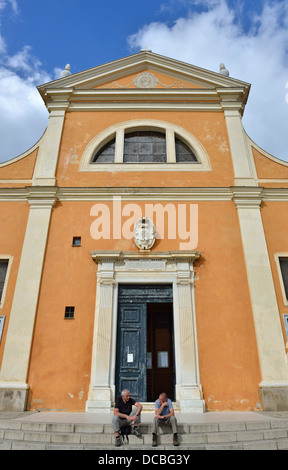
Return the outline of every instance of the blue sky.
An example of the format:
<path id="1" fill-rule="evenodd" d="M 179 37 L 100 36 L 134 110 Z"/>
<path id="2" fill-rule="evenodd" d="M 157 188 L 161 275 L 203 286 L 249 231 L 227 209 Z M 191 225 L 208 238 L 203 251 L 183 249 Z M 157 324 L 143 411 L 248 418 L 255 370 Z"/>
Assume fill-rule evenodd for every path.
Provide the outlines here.
<path id="1" fill-rule="evenodd" d="M 14 157 L 27 150 L 40 138 L 46 127 L 48 115 L 36 89 L 37 85 L 58 78 L 61 70 L 70 62 L 72 74 L 134 53 L 146 46 L 155 52 L 218 72 L 220 63 L 224 62 L 231 76 L 252 83 L 252 88 L 243 121 L 248 135 L 259 145 L 273 155 L 288 161 L 288 5 L 287 0 L 258 0 L 253 2 L 245 0 L 167 0 L 146 0 L 142 2 L 120 1 L 74 0 L 0 0 L 0 163 Z"/>

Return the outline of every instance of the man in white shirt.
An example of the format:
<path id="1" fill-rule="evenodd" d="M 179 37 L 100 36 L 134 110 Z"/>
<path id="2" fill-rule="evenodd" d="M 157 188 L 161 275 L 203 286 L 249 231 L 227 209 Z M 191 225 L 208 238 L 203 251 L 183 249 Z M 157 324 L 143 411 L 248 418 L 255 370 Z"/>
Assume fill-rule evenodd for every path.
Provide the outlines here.
<path id="1" fill-rule="evenodd" d="M 173 445 L 178 446 L 177 421 L 174 415 L 174 411 L 172 401 L 168 398 L 166 393 L 161 393 L 159 397 L 155 403 L 155 416 L 153 422 L 152 446 L 157 446 L 157 437 L 159 425 L 168 425 L 172 427 L 173 437 Z"/>

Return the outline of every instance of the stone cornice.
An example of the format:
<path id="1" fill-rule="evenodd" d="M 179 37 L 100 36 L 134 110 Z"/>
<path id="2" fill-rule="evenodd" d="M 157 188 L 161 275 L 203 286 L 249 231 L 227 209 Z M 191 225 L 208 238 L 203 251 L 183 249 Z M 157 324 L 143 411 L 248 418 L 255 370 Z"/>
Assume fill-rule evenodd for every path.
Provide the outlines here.
<path id="1" fill-rule="evenodd" d="M 0 202 L 11 201 L 16 202 L 23 201 L 27 201 L 27 188 L 0 188 Z M 8 184 L 11 184 L 10 180 Z"/>
<path id="2" fill-rule="evenodd" d="M 57 187 L 53 186 L 49 187 L 37 187 L 36 186 L 27 188 L 27 199 L 29 203 L 31 208 L 52 208 L 55 203 L 56 203 L 57 199 Z"/>
<path id="3" fill-rule="evenodd" d="M 176 260 L 183 261 L 183 260 L 192 262 L 198 259 L 202 254 L 198 251 L 183 251 L 185 250 L 177 251 L 179 250 L 163 252 L 159 251 L 143 251 L 127 252 L 108 250 L 96 250 L 91 252 L 90 252 L 92 259 L 97 263 L 105 261 L 108 262 L 113 262 L 119 260 L 142 259 L 151 259 L 159 260 L 163 259 Z"/>
<path id="4" fill-rule="evenodd" d="M 92 86 L 98 86 L 102 83 L 110 82 L 122 77 L 148 69 L 177 77 L 183 80 L 201 84 L 203 88 L 216 87 L 224 87 L 239 86 L 244 87 L 249 93 L 250 84 L 234 78 L 225 76 L 219 73 L 204 69 L 197 66 L 164 56 L 156 54 L 151 51 L 142 51 L 133 55 L 126 57 L 104 64 L 92 68 L 49 83 L 38 86 L 38 90 L 42 94 L 48 86 L 52 87 L 63 88 L 77 87 L 82 88 L 92 88 Z"/>
<path id="5" fill-rule="evenodd" d="M 263 201 L 288 201 L 288 188 L 263 188 L 262 195 Z"/>
<path id="6" fill-rule="evenodd" d="M 224 75 L 153 53 L 149 51 L 141 51 L 140 53 L 89 69 L 49 83 L 38 86 L 38 90 L 42 97 L 49 111 L 54 110 L 84 111 L 121 110 L 162 110 L 216 111 L 220 112 L 224 109 L 239 109 L 242 113 L 250 91 L 250 84 Z M 122 86 L 117 84 L 118 79 L 136 74 L 143 73 L 148 70 L 150 74 L 163 74 L 179 82 L 183 81 L 185 85 L 175 88 L 164 85 L 160 87 L 154 86 L 147 88 L 134 87 L 132 83 Z M 107 85 L 113 83 L 113 88 Z"/>
<path id="7" fill-rule="evenodd" d="M 236 205 L 237 209 L 245 208 L 246 209 L 254 209 L 259 208 L 262 202 L 262 195 L 263 187 L 230 187 L 233 194 L 233 199 Z"/>
<path id="8" fill-rule="evenodd" d="M 160 200 L 164 201 L 183 200 L 232 200 L 231 188 L 176 188 L 142 187 L 143 188 L 132 187 L 128 188 L 59 188 L 58 195 L 59 200 L 113 200 L 114 197 L 121 197 L 122 201 L 133 200 Z"/>
<path id="9" fill-rule="evenodd" d="M 132 110 L 161 110 L 204 111 L 211 111 L 234 110 L 242 112 L 244 108 L 247 98 L 245 89 L 241 87 L 231 87 L 229 88 L 197 89 L 165 89 L 161 88 L 145 89 L 101 89 L 47 88 L 42 93 L 43 98 L 49 111 L 65 110 L 74 111 L 83 111 Z"/>
<path id="10" fill-rule="evenodd" d="M 119 188 L 93 188 L 45 186 L 30 186 L 23 188 L 0 188 L 0 202 L 11 201 L 17 202 L 22 201 L 27 201 L 31 204 L 38 201 L 51 201 L 55 200 L 64 201 L 113 201 L 114 196 L 120 198 L 124 201 L 139 201 L 144 200 L 159 201 L 234 201 L 237 206 L 258 206 L 263 201 L 279 201 L 288 202 L 288 188 L 273 188 L 233 186 L 229 187 L 198 187 L 171 188 L 147 187 L 139 188 L 135 187 Z"/>

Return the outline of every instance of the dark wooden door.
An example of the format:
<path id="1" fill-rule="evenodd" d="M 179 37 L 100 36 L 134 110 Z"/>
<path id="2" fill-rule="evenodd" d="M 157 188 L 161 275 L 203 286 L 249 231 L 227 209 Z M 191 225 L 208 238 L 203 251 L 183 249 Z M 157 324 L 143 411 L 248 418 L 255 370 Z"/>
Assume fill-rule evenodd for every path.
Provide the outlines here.
<path id="1" fill-rule="evenodd" d="M 155 400 L 154 395 L 166 390 L 170 398 L 174 399 L 174 381 L 173 332 L 173 293 L 171 285 L 120 285 L 118 291 L 117 349 L 115 383 L 117 397 L 123 389 L 129 389 L 132 397 L 142 402 Z M 151 390 L 151 381 L 150 356 L 151 350 L 149 333 L 151 326 L 147 317 L 147 312 L 153 312 L 153 304 L 157 310 L 153 318 L 152 329 L 155 329 L 153 352 L 153 367 L 156 363 L 154 357 L 159 356 L 159 363 L 153 372 L 153 383 L 159 384 Z M 147 331 L 148 329 L 149 347 L 147 345 Z M 165 366 L 168 358 L 168 368 Z M 161 383 L 165 390 L 160 388 Z M 150 381 L 147 387 L 147 380 Z"/>
<path id="2" fill-rule="evenodd" d="M 123 303 L 119 304 L 118 315 L 117 349 L 116 384 L 116 396 L 120 396 L 122 389 L 129 389 L 132 397 L 140 401 L 147 401 L 146 370 L 146 306 L 144 303 L 140 304 Z"/>

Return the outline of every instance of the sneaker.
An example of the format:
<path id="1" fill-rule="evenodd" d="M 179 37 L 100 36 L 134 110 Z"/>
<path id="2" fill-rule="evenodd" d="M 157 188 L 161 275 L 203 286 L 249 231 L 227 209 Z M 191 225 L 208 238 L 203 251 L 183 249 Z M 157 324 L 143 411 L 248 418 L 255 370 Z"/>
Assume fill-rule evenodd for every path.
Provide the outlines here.
<path id="1" fill-rule="evenodd" d="M 175 433 L 173 436 L 173 445 L 175 446 L 179 446 L 178 437 L 179 436 Z"/>
<path id="2" fill-rule="evenodd" d="M 133 434 L 134 435 L 138 437 L 139 438 L 143 437 L 142 436 L 138 428 L 139 427 L 134 427 Z"/>
<path id="3" fill-rule="evenodd" d="M 153 433 L 152 436 L 152 446 L 155 447 L 157 446 L 157 435 Z"/>
<path id="4" fill-rule="evenodd" d="M 115 446 L 121 446 L 121 441 L 120 436 L 117 436 L 115 439 Z"/>

